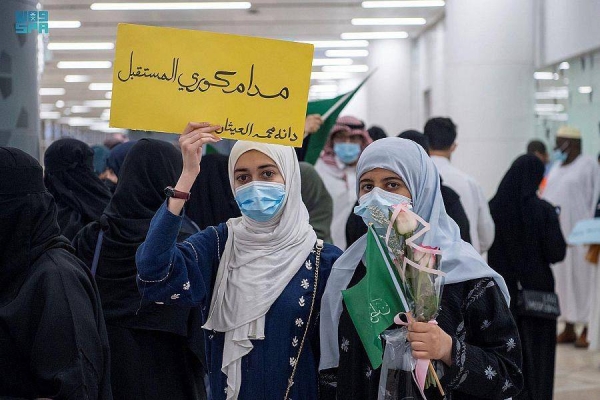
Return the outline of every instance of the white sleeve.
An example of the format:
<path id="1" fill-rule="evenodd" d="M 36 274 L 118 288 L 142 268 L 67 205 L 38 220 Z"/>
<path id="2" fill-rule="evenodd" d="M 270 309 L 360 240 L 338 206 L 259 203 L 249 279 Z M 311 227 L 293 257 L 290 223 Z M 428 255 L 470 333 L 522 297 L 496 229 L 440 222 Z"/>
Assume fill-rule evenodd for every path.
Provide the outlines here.
<path id="1" fill-rule="evenodd" d="M 474 189 L 476 193 L 478 212 L 477 230 L 480 246 L 480 252 L 483 253 L 487 251 L 492 246 L 495 236 L 495 225 L 490 212 L 488 203 L 481 187 L 477 184 L 474 184 Z"/>

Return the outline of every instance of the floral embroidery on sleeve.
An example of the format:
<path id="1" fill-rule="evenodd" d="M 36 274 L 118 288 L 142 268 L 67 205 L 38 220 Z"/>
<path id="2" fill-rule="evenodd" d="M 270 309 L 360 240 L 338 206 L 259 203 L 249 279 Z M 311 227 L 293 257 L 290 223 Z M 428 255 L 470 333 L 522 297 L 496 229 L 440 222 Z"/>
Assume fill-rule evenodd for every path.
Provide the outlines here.
<path id="1" fill-rule="evenodd" d="M 506 392 L 507 390 L 513 386 L 513 384 L 507 379 L 504 384 L 502 388 L 502 392 Z"/>
<path id="2" fill-rule="evenodd" d="M 344 337 L 342 337 L 341 346 L 340 344 L 341 349 L 345 352 L 348 352 L 350 344 L 349 340 Z"/>
<path id="3" fill-rule="evenodd" d="M 507 352 L 510 352 L 512 350 L 516 347 L 516 343 L 514 339 L 512 338 L 510 338 L 507 342 L 506 344 L 507 348 Z"/>
<path id="4" fill-rule="evenodd" d="M 488 380 L 492 380 L 497 374 L 497 372 L 491 367 L 493 366 L 488 366 L 484 372 Z"/>

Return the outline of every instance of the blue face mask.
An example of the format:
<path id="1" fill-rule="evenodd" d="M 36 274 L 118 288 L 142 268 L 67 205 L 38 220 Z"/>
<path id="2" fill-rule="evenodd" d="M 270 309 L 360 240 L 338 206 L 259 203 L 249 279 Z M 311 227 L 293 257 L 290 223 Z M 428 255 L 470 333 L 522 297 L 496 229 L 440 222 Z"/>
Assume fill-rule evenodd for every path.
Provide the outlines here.
<path id="1" fill-rule="evenodd" d="M 371 208 L 378 208 L 385 216 L 389 218 L 389 214 L 391 210 L 391 207 L 401 203 L 411 203 L 411 199 L 399 194 L 391 193 L 375 186 L 369 193 L 367 193 L 359 198 L 359 205 L 354 208 L 354 213 L 359 216 L 361 216 L 366 225 L 372 223 L 377 226 L 381 227 L 383 226 L 373 218 Z"/>
<path id="2" fill-rule="evenodd" d="M 360 144 L 356 143 L 334 143 L 334 153 L 343 163 L 347 164 L 351 164 L 358 160 L 361 152 L 361 148 Z"/>
<path id="3" fill-rule="evenodd" d="M 568 156 L 569 155 L 565 152 L 560 150 L 561 149 L 556 149 L 552 154 L 551 158 L 551 162 L 553 163 L 557 163 L 558 162 L 563 163 L 567 160 Z"/>
<path id="4" fill-rule="evenodd" d="M 563 163 L 567 160 L 568 156 L 568 152 L 565 150 L 567 150 L 569 146 L 569 142 L 564 142 L 562 146 L 560 148 L 556 148 L 553 152 L 551 156 L 551 163 L 559 163 L 557 162 Z"/>
<path id="5" fill-rule="evenodd" d="M 256 181 L 258 182 L 251 182 L 240 187 L 235 190 L 235 198 L 242 214 L 258 222 L 266 222 L 273 218 L 281 208 L 286 193 L 285 189 L 285 185 L 280 183 L 264 182 Z"/>

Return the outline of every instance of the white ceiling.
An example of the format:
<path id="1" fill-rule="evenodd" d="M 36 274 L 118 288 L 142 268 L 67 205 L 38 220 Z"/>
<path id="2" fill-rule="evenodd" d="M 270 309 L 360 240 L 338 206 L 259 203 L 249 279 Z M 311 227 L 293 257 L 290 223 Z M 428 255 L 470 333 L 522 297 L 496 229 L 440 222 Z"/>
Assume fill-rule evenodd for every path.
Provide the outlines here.
<path id="1" fill-rule="evenodd" d="M 445 7 L 396 8 L 368 9 L 361 7 L 361 1 L 335 0 L 320 1 L 316 0 L 269 0 L 251 1 L 252 7 L 248 10 L 196 10 L 174 11 L 95 11 L 90 9 L 91 0 L 44 0 L 42 8 L 49 11 L 49 20 L 54 21 L 76 20 L 81 22 L 81 27 L 76 29 L 62 29 L 50 28 L 48 43 L 78 42 L 115 42 L 117 24 L 121 22 L 192 29 L 302 41 L 319 40 L 339 40 L 342 32 L 389 31 L 406 31 L 410 38 L 414 38 L 442 17 Z M 58 61 L 79 60 L 83 61 L 102 60 L 113 60 L 115 50 L 100 50 L 52 51 L 48 50 L 41 84 L 41 88 L 66 88 L 66 93 L 61 96 L 41 96 L 45 111 L 59 111 L 64 118 L 70 111 L 70 106 L 83 105 L 85 101 L 105 99 L 106 91 L 94 91 L 87 89 L 90 82 L 112 82 L 112 69 L 57 69 Z M 416 26 L 353 26 L 350 19 L 363 17 L 419 17 L 427 19 L 426 25 Z M 65 83 L 64 77 L 71 74 L 90 75 L 91 81 L 84 83 Z M 89 113 L 69 114 L 80 117 L 99 118 L 105 108 L 93 108 Z M 325 58 L 323 49 L 315 49 L 315 58 Z M 59 100 L 65 101 L 65 107 L 48 106 Z M 354 64 L 366 64 L 365 58 L 356 58 Z M 335 93 L 323 92 L 323 96 L 328 97 Z M 322 67 L 313 67 L 313 71 L 320 71 Z"/>

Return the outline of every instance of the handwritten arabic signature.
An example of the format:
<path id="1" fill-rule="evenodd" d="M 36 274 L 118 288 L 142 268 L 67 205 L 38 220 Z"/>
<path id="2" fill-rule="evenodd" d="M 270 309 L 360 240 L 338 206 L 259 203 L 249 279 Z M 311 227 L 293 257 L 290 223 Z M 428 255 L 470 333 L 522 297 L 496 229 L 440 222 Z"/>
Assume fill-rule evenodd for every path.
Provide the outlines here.
<path id="1" fill-rule="evenodd" d="M 264 139 L 273 139 L 285 141 L 288 139 L 292 142 L 298 140 L 298 135 L 292 130 L 291 126 L 281 129 L 273 127 L 268 128 L 263 135 L 258 132 L 254 132 L 254 123 L 247 123 L 245 127 L 237 127 L 228 117 L 225 122 L 215 133 L 220 135 L 227 132 L 232 136 L 237 134 L 243 136 L 254 137 Z"/>
<path id="2" fill-rule="evenodd" d="M 192 81 L 186 84 L 184 74 L 179 72 L 179 67 L 180 57 L 173 58 L 172 65 L 172 69 L 170 75 L 165 72 L 161 73 L 157 72 L 151 72 L 149 68 L 141 66 L 134 67 L 134 50 L 130 52 L 129 71 L 127 77 L 122 76 L 122 70 L 118 70 L 117 77 L 122 82 L 127 82 L 136 78 L 149 78 L 163 81 L 176 82 L 179 86 L 178 90 L 191 93 L 197 91 L 201 93 L 207 92 L 213 87 L 221 89 L 222 93 L 227 94 L 237 93 L 241 94 L 245 94 L 250 97 L 258 96 L 265 99 L 271 99 L 280 98 L 287 100 L 290 96 L 290 91 L 288 87 L 283 87 L 279 92 L 271 94 L 265 94 L 255 82 L 255 65 L 251 64 L 249 80 L 246 86 L 242 81 L 231 90 L 232 84 L 230 80 L 239 72 L 235 71 L 219 70 L 215 72 L 211 81 L 197 72 L 193 72 L 190 77 Z"/>
<path id="3" fill-rule="evenodd" d="M 370 319 L 373 324 L 380 322 L 380 316 L 390 315 L 391 311 L 389 305 L 382 299 L 378 298 L 371 301 L 370 304 L 371 313 L 370 314 Z"/>

